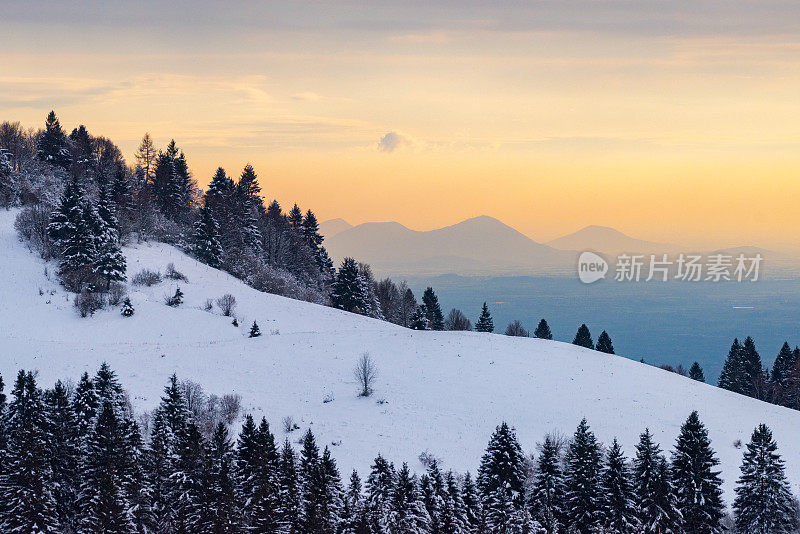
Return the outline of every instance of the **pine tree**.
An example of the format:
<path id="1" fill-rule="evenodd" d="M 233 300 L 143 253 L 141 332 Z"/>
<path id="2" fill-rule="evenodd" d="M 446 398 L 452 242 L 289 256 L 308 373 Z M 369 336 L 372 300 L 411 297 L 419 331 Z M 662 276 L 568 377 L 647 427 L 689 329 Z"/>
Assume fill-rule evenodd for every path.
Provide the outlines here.
<path id="1" fill-rule="evenodd" d="M 701 382 L 705 382 L 704 372 L 702 368 L 696 360 L 692 365 L 689 370 L 689 378 Z"/>
<path id="2" fill-rule="evenodd" d="M 551 331 L 547 322 L 545 319 L 541 319 L 534 333 L 534 337 L 541 339 L 553 340 Z"/>
<path id="3" fill-rule="evenodd" d="M 484 513 L 487 528 L 493 531 L 504 532 L 512 528 L 518 513 L 524 509 L 524 485 L 525 474 L 524 469 L 525 459 L 514 432 L 504 421 L 494 432 L 481 462 L 478 478 L 478 487 L 484 503 Z"/>
<path id="4" fill-rule="evenodd" d="M 761 359 L 754 342 L 752 338 L 748 336 L 742 345 L 743 393 L 754 398 L 763 399 L 765 396 L 765 388 L 767 380 L 766 372 L 763 367 Z"/>
<path id="5" fill-rule="evenodd" d="M 298 231 L 298 232 L 302 232 L 303 215 L 302 211 L 299 206 L 295 203 L 293 207 L 290 211 L 287 217 L 290 227 Z"/>
<path id="6" fill-rule="evenodd" d="M 410 317 L 408 326 L 413 330 L 430 330 L 430 326 L 429 323 L 424 306 L 418 306 L 413 312 Z"/>
<path id="7" fill-rule="evenodd" d="M 301 508 L 300 491 L 300 485 L 297 472 L 295 455 L 287 439 L 281 451 L 279 475 L 280 495 L 280 500 L 279 519 L 281 527 L 281 532 L 287 532 L 293 534 L 299 533 L 299 517 Z"/>
<path id="8" fill-rule="evenodd" d="M 97 242 L 94 269 L 98 276 L 105 280 L 106 291 L 110 288 L 111 282 L 125 281 L 126 265 L 126 259 L 121 250 L 119 240 L 118 222 L 109 198 L 107 188 L 103 185 L 100 190 L 100 195 L 97 209 L 99 226 L 99 230 L 95 237 Z"/>
<path id="9" fill-rule="evenodd" d="M 261 332 L 259 327 L 258 326 L 256 321 L 254 319 L 254 321 L 249 333 L 249 337 L 252 338 L 261 336 Z"/>
<path id="10" fill-rule="evenodd" d="M 558 444 L 548 435 L 541 446 L 539 455 L 537 460 L 530 500 L 532 516 L 540 523 L 547 534 L 556 534 L 565 521 L 565 509 L 564 478 L 561 466 L 561 456 Z"/>
<path id="11" fill-rule="evenodd" d="M 798 527 L 798 520 L 790 487 L 785 475 L 783 461 L 777 451 L 777 445 L 769 428 L 762 423 L 754 431 L 745 453 L 741 467 L 742 474 L 737 482 L 736 495 L 733 505 L 737 533 L 746 534 L 781 534 L 795 532 Z"/>
<path id="12" fill-rule="evenodd" d="M 423 294 L 422 300 L 424 307 L 430 330 L 435 330 L 440 331 L 444 329 L 444 323 L 443 314 L 437 297 L 432 287 L 427 287 Z"/>
<path id="13" fill-rule="evenodd" d="M 745 389 L 743 363 L 743 351 L 738 338 L 734 340 L 723 367 L 718 383 L 720 388 L 729 390 L 738 393 L 743 393 Z"/>
<path id="14" fill-rule="evenodd" d="M 442 530 L 443 534 L 459 534 L 466 533 L 468 528 L 468 522 L 464 503 L 459 484 L 456 476 L 452 471 L 448 471 L 445 477 L 445 486 L 446 491 L 444 499 L 444 504 L 442 516 Z"/>
<path id="15" fill-rule="evenodd" d="M 615 437 L 607 453 L 606 464 L 602 475 L 601 485 L 603 496 L 603 511 L 605 532 L 612 534 L 623 534 L 634 531 L 637 526 L 636 509 L 634 503 L 634 495 L 629 468 L 620 446 Z"/>
<path id="16" fill-rule="evenodd" d="M 82 206 L 84 194 L 79 182 L 75 177 L 67 181 L 58 206 L 51 214 L 47 230 L 48 235 L 57 254 L 61 256 L 65 252 L 68 240 L 75 232 L 77 226 L 82 219 Z"/>
<path id="17" fill-rule="evenodd" d="M 429 519 L 418 488 L 415 477 L 411 474 L 407 464 L 403 463 L 397 475 L 397 479 L 391 490 L 389 501 L 386 531 L 393 534 L 405 533 L 409 534 L 433 531 L 428 529 L 429 525 Z"/>
<path id="18" fill-rule="evenodd" d="M 677 497 L 678 507 L 682 515 L 684 531 L 702 534 L 710 534 L 723 531 L 720 522 L 723 515 L 724 506 L 722 501 L 721 480 L 718 472 L 713 469 L 719 462 L 711 448 L 707 430 L 700 420 L 696 410 L 689 417 L 682 427 L 672 455 L 673 480 Z"/>
<path id="19" fill-rule="evenodd" d="M 309 465 L 310 471 L 304 485 L 303 510 L 301 517 L 302 532 L 318 534 L 334 534 L 339 523 L 342 504 L 342 490 L 338 470 L 328 448 L 326 446 L 321 457 L 317 457 L 316 461 Z"/>
<path id="20" fill-rule="evenodd" d="M 140 176 L 143 183 L 151 183 L 154 178 L 157 153 L 152 139 L 149 133 L 145 133 L 138 148 L 135 156 L 137 171 Z"/>
<path id="21" fill-rule="evenodd" d="M 442 532 L 444 528 L 445 516 L 446 489 L 443 475 L 439 469 L 437 460 L 433 459 L 428 466 L 424 487 L 422 494 L 424 504 L 430 523 L 429 528 L 431 532 L 438 533 Z"/>
<path id="22" fill-rule="evenodd" d="M 73 412 L 77 422 L 78 435 L 79 441 L 84 442 L 94 428 L 95 420 L 99 406 L 99 403 L 93 382 L 89 377 L 88 373 L 84 373 L 75 389 L 72 401 Z"/>
<path id="23" fill-rule="evenodd" d="M 576 345 L 591 349 L 595 348 L 591 335 L 588 328 L 585 323 L 580 326 L 572 343 Z"/>
<path id="24" fill-rule="evenodd" d="M 494 326 L 493 321 L 486 302 L 484 302 L 481 313 L 478 320 L 475 324 L 475 331 L 478 332 L 490 333 L 494 331 Z"/>
<path id="25" fill-rule="evenodd" d="M 208 206 L 204 206 L 200 211 L 200 217 L 194 226 L 194 231 L 192 243 L 192 252 L 200 261 L 214 268 L 219 268 L 223 252 L 220 242 L 219 226 Z"/>
<path id="26" fill-rule="evenodd" d="M 234 466 L 234 457 L 233 448 L 228 436 L 228 432 L 224 423 L 219 422 L 209 443 L 208 458 L 208 471 L 206 476 L 207 484 L 205 490 L 207 494 L 206 500 L 207 504 L 206 512 L 209 516 L 210 532 L 221 534 L 231 534 L 239 532 L 239 520 L 237 512 L 235 493 Z"/>
<path id="27" fill-rule="evenodd" d="M 601 495 L 601 448 L 594 435 L 590 430 L 587 422 L 584 418 L 579 425 L 569 446 L 566 457 L 565 484 L 565 499 L 569 517 L 569 527 L 582 534 L 588 534 L 601 525 L 603 520 L 603 515 Z"/>
<path id="28" fill-rule="evenodd" d="M 465 525 L 465 533 L 472 534 L 478 533 L 481 527 L 482 515 L 481 503 L 477 488 L 469 472 L 464 475 L 462 486 L 462 500 L 464 505 Z"/>
<path id="29" fill-rule="evenodd" d="M 121 315 L 125 317 L 131 317 L 134 313 L 134 308 L 129 297 L 126 297 L 123 302 L 123 305 L 121 309 Z"/>
<path id="30" fill-rule="evenodd" d="M 57 504 L 56 508 L 59 524 L 66 529 L 74 528 L 77 511 L 75 503 L 78 494 L 79 484 L 80 448 L 77 421 L 65 385 L 59 380 L 52 390 L 47 390 L 44 394 L 44 401 L 46 405 L 47 439 L 48 458 L 53 476 L 53 496 Z"/>
<path id="31" fill-rule="evenodd" d="M 107 401 L 102 404 L 95 428 L 88 443 L 88 456 L 83 471 L 80 500 L 82 511 L 82 522 L 79 531 L 94 534 L 126 534 L 135 532 L 135 528 L 127 512 L 130 507 L 123 490 L 122 467 L 124 447 L 122 440 L 122 434 L 114 407 Z"/>
<path id="32" fill-rule="evenodd" d="M 272 433 L 266 420 L 262 418 L 261 422 L 254 435 L 254 453 L 252 473 L 247 479 L 243 479 L 240 471 L 240 483 L 249 483 L 251 490 L 245 503 L 244 508 L 249 515 L 249 532 L 273 532 L 279 527 L 280 492 L 279 477 L 279 456 Z"/>
<path id="33" fill-rule="evenodd" d="M 166 470 L 167 476 L 165 487 L 165 502 L 159 504 L 157 519 L 159 530 L 171 532 L 202 532 L 211 531 L 218 505 L 214 491 L 219 489 L 214 484 L 211 461 L 206 445 L 196 424 L 190 421 L 185 424 L 174 438 L 173 451 L 170 456 Z"/>
<path id="34" fill-rule="evenodd" d="M 65 169 L 69 167 L 71 159 L 69 153 L 66 135 L 54 111 L 51 111 L 46 118 L 45 129 L 38 140 L 38 157 L 42 160 Z"/>
<path id="35" fill-rule="evenodd" d="M 48 458 L 46 434 L 47 424 L 42 392 L 37 388 L 33 372 L 20 371 L 12 391 L 13 399 L 8 407 L 5 424 L 8 432 L 8 443 L 6 453 L 6 477 L 3 483 L 3 507 L 5 512 L 0 531 L 11 533 L 56 534 L 59 530 L 56 503 L 51 490 L 53 475 Z"/>
<path id="36" fill-rule="evenodd" d="M 605 330 L 598 336 L 597 344 L 595 350 L 605 353 L 610 354 L 615 354 L 613 345 L 610 337 Z"/>
<path id="37" fill-rule="evenodd" d="M 354 313 L 366 314 L 369 308 L 367 297 L 364 293 L 364 282 L 361 276 L 357 262 L 352 258 L 345 258 L 342 263 L 334 281 L 332 286 L 331 299 L 331 303 L 333 307 Z"/>
<path id="38" fill-rule="evenodd" d="M 396 477 L 394 467 L 379 454 L 375 459 L 366 482 L 367 502 L 370 517 L 369 522 L 371 531 L 376 534 L 383 534 L 387 532 L 389 520 L 391 499 Z"/>

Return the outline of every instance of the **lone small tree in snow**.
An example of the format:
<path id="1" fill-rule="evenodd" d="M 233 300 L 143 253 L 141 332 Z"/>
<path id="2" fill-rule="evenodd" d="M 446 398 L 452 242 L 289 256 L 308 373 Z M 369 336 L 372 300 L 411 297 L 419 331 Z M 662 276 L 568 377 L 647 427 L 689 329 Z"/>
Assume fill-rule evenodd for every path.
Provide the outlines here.
<path id="1" fill-rule="evenodd" d="M 515 320 L 506 327 L 505 335 L 515 337 L 529 337 L 529 332 L 527 331 L 519 320 Z"/>
<path id="2" fill-rule="evenodd" d="M 552 340 L 553 337 L 547 321 L 542 318 L 534 332 L 534 337 L 542 339 Z"/>
<path id="3" fill-rule="evenodd" d="M 223 315 L 227 317 L 232 316 L 234 311 L 236 307 L 236 299 L 232 294 L 226 294 L 216 300 L 216 304 L 220 309 Z"/>
<path id="4" fill-rule="evenodd" d="M 595 348 L 590 332 L 586 324 L 582 324 L 579 328 L 573 341 L 573 344 L 591 349 Z"/>
<path id="5" fill-rule="evenodd" d="M 615 354 L 613 345 L 610 337 L 605 330 L 599 335 L 596 347 L 597 352 L 598 351 L 609 354 Z"/>
<path id="6" fill-rule="evenodd" d="M 134 313 L 134 309 L 131 302 L 130 298 L 126 297 L 123 303 L 121 310 L 121 315 L 125 317 L 131 317 Z"/>
<path id="7" fill-rule="evenodd" d="M 361 354 L 361 356 L 353 372 L 354 376 L 358 383 L 360 388 L 359 396 L 367 397 L 371 395 L 372 391 L 372 386 L 378 374 L 377 367 L 368 353 Z"/>
<path id="8" fill-rule="evenodd" d="M 249 337 L 252 338 L 261 336 L 261 332 L 259 327 L 256 322 L 255 319 L 249 333 Z"/>
<path id="9" fill-rule="evenodd" d="M 702 368 L 696 360 L 690 368 L 688 376 L 692 379 L 701 382 L 705 382 L 704 372 Z"/>
<path id="10" fill-rule="evenodd" d="M 484 301 L 480 316 L 475 326 L 475 331 L 480 332 L 490 333 L 494 331 L 493 319 L 492 318 L 487 305 Z"/>
<path id="11" fill-rule="evenodd" d="M 166 304 L 172 307 L 176 307 L 180 305 L 183 301 L 183 293 L 178 286 L 176 288 L 176 293 L 171 297 L 167 296 L 165 299 Z"/>

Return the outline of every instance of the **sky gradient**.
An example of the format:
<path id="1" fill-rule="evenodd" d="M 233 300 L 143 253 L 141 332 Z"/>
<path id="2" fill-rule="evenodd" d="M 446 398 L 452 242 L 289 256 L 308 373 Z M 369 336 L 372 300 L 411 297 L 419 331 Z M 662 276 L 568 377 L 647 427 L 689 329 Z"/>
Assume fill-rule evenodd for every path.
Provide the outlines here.
<path id="1" fill-rule="evenodd" d="M 27 126 L 41 126 L 47 111 L 54 108 L 66 128 L 85 123 L 91 132 L 117 141 L 130 162 L 140 137 L 148 130 L 161 148 L 173 137 L 185 151 L 193 174 L 204 185 L 219 164 L 236 176 L 247 161 L 255 166 L 267 197 L 313 209 L 321 219 L 343 217 L 352 223 L 394 219 L 414 229 L 430 229 L 482 214 L 494 216 L 542 242 L 591 224 L 611 226 L 636 237 L 717 247 L 746 244 L 800 248 L 797 200 L 800 196 L 800 3 L 793 1 L 669 1 L 572 0 L 513 2 L 369 2 L 171 2 L 0 2 L 0 120 L 18 120 Z"/>

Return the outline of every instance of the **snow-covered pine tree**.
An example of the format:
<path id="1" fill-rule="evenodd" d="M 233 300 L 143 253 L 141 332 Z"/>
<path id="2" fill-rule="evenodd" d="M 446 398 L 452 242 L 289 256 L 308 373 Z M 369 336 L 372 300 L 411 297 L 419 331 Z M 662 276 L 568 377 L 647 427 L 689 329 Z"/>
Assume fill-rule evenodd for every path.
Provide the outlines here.
<path id="1" fill-rule="evenodd" d="M 478 320 L 475 324 L 475 331 L 478 332 L 490 333 L 494 331 L 493 320 L 490 313 L 486 301 L 483 304 L 481 313 Z"/>
<path id="2" fill-rule="evenodd" d="M 134 313 L 134 308 L 131 301 L 129 297 L 126 297 L 123 302 L 123 304 L 121 308 L 121 312 L 120 312 L 123 317 L 131 317 Z"/>
<path id="3" fill-rule="evenodd" d="M 254 319 L 253 325 L 252 325 L 249 333 L 249 337 L 252 338 L 261 336 L 261 332 L 259 327 L 258 326 L 256 321 Z"/>
<path id="4" fill-rule="evenodd" d="M 322 534 L 335 534 L 341 519 L 343 492 L 340 476 L 335 461 L 332 457 L 329 448 L 325 447 L 321 457 L 312 474 L 312 490 L 307 495 L 316 501 L 316 526 L 307 532 Z"/>
<path id="5" fill-rule="evenodd" d="M 736 496 L 733 505 L 737 533 L 743 534 L 786 534 L 797 531 L 798 519 L 791 490 L 784 471 L 784 464 L 777 450 L 777 444 L 773 439 L 771 430 L 762 423 L 754 431 L 745 453 L 741 467 L 741 475 L 735 488 Z"/>
<path id="6" fill-rule="evenodd" d="M 609 354 L 615 354 L 613 345 L 612 341 L 610 337 L 604 329 L 598 338 L 597 343 L 595 348 L 597 351 Z"/>
<path id="7" fill-rule="evenodd" d="M 194 232 L 192 242 L 192 252 L 198 260 L 212 267 L 216 268 L 220 266 L 223 251 L 220 241 L 219 226 L 208 206 L 204 206 L 200 211 L 199 218 L 194 227 Z"/>
<path id="8" fill-rule="evenodd" d="M 265 212 L 263 201 L 259 194 L 261 191 L 253 165 L 247 164 L 244 168 L 235 189 L 235 194 L 238 200 L 239 216 L 238 230 L 241 235 L 241 242 L 250 252 L 258 254 L 262 251 L 263 238 L 258 227 L 258 220 Z"/>
<path id="9" fill-rule="evenodd" d="M 79 532 L 89 534 L 133 534 L 136 528 L 127 512 L 130 508 L 123 487 L 123 468 L 125 448 L 123 442 L 123 437 L 115 410 L 110 402 L 105 401 L 101 406 L 96 426 L 89 440 L 87 452 L 88 456 L 82 468 L 82 480 L 80 492 L 81 519 Z"/>
<path id="10" fill-rule="evenodd" d="M 342 263 L 337 273 L 331 288 L 331 303 L 333 307 L 354 313 L 367 314 L 370 306 L 364 293 L 365 285 L 364 281 L 359 271 L 358 263 L 352 258 L 345 258 Z"/>
<path id="11" fill-rule="evenodd" d="M 657 534 L 678 534 L 680 524 L 680 513 L 677 509 L 677 504 L 667 463 L 658 444 L 655 443 L 647 428 L 640 436 L 636 456 L 633 461 L 632 476 L 633 490 L 635 498 L 637 521 L 642 532 Z"/>
<path id="12" fill-rule="evenodd" d="M 126 259 L 120 248 L 118 222 L 106 187 L 101 185 L 97 209 L 99 226 L 98 231 L 95 235 L 96 243 L 96 253 L 94 267 L 95 272 L 105 281 L 105 289 L 109 290 L 111 282 L 125 281 L 126 265 Z"/>
<path id="13" fill-rule="evenodd" d="M 635 531 L 638 525 L 634 500 L 634 495 L 629 468 L 620 445 L 615 437 L 606 455 L 606 463 L 601 479 L 601 484 L 603 499 L 603 522 L 606 534 L 624 534 Z"/>
<path id="14" fill-rule="evenodd" d="M 38 157 L 42 160 L 65 169 L 69 167 L 71 160 L 68 147 L 66 134 L 61 126 L 59 121 L 54 111 L 51 111 L 46 118 L 45 129 L 39 137 L 37 144 Z"/>
<path id="15" fill-rule="evenodd" d="M 251 517 L 256 485 L 256 474 L 259 464 L 263 459 L 263 453 L 259 449 L 257 438 L 257 429 L 252 415 L 247 414 L 237 440 L 236 455 L 236 494 L 244 528 L 250 529 Z"/>
<path id="16" fill-rule="evenodd" d="M 219 496 L 213 492 L 218 489 L 213 479 L 211 461 L 204 441 L 199 429 L 195 423 L 190 421 L 181 429 L 176 437 L 172 454 L 166 468 L 167 476 L 162 495 L 154 495 L 158 500 L 154 509 L 157 531 L 165 532 L 210 532 L 215 515 L 221 505 L 213 499 Z"/>
<path id="17" fill-rule="evenodd" d="M 737 337 L 733 342 L 723 366 L 718 383 L 718 387 L 739 393 L 743 393 L 744 389 L 743 352 Z"/>
<path id="18" fill-rule="evenodd" d="M 504 422 L 495 429 L 483 458 L 478 473 L 478 486 L 482 499 L 486 527 L 492 531 L 505 532 L 511 528 L 517 519 L 517 515 L 525 506 L 524 484 L 525 476 L 525 458 L 514 431 Z"/>
<path id="19" fill-rule="evenodd" d="M 94 379 L 94 391 L 97 396 L 98 403 L 101 407 L 105 402 L 109 402 L 115 410 L 116 417 L 123 418 L 128 410 L 126 397 L 124 390 L 117 377 L 116 372 L 111 369 L 107 362 L 103 362 L 100 367 Z"/>
<path id="20" fill-rule="evenodd" d="M 662 456 L 659 459 L 655 480 L 653 498 L 653 518 L 648 531 L 657 534 L 676 534 L 681 532 L 682 516 L 678 506 L 677 498 L 672 480 L 672 473 L 666 458 Z"/>
<path id="21" fill-rule="evenodd" d="M 53 389 L 44 392 L 44 401 L 46 406 L 47 436 L 47 449 L 50 466 L 53 476 L 53 496 L 57 504 L 56 508 L 59 523 L 65 530 L 74 529 L 76 524 L 77 509 L 75 505 L 79 487 L 79 469 L 81 454 L 81 448 L 79 442 L 77 421 L 68 394 L 66 386 L 59 379 Z"/>
<path id="22" fill-rule="evenodd" d="M 13 399 L 8 406 L 6 424 L 8 435 L 6 477 L 2 485 L 4 515 L 0 527 L 1 532 L 16 533 L 57 534 L 60 528 L 57 515 L 57 505 L 52 493 L 53 474 L 48 460 L 47 441 L 47 423 L 42 393 L 36 385 L 34 373 L 20 370 L 12 391 Z"/>
<path id="23" fill-rule="evenodd" d="M 468 534 L 474 534 L 480 531 L 482 527 L 482 505 L 477 487 L 472 478 L 471 474 L 468 471 L 464 476 L 461 493 L 464 506 L 465 522 L 465 532 Z"/>
<path id="24" fill-rule="evenodd" d="M 416 478 L 411 474 L 407 464 L 403 463 L 397 474 L 396 480 L 392 488 L 388 506 L 387 528 L 386 532 L 393 533 L 419 534 L 433 532 L 429 523 L 429 518 L 416 482 Z"/>
<path id="25" fill-rule="evenodd" d="M 703 370 L 699 363 L 696 360 L 691 366 L 689 370 L 688 376 L 692 379 L 701 382 L 705 382 L 705 378 Z"/>
<path id="26" fill-rule="evenodd" d="M 57 254 L 60 255 L 64 253 L 68 239 L 75 231 L 76 226 L 79 220 L 82 219 L 82 212 L 81 207 L 83 200 L 83 191 L 77 178 L 72 178 L 67 181 L 61 196 L 58 207 L 51 214 L 47 230 L 48 235 Z"/>
<path id="27" fill-rule="evenodd" d="M 281 532 L 296 534 L 300 532 L 299 527 L 299 518 L 301 510 L 301 503 L 300 484 L 298 477 L 295 454 L 287 438 L 281 450 L 279 475 L 280 493 L 280 504 L 279 515 Z"/>
<path id="28" fill-rule="evenodd" d="M 279 511 L 280 507 L 279 458 L 273 435 L 270 430 L 266 419 L 262 418 L 254 437 L 255 445 L 255 465 L 252 474 L 252 493 L 245 508 L 249 516 L 249 532 L 275 532 L 280 525 Z"/>
<path id="29" fill-rule="evenodd" d="M 460 487 L 456 476 L 452 471 L 448 471 L 445 477 L 446 492 L 442 516 L 442 530 L 443 534 L 466 534 L 468 526 L 465 509 Z"/>
<path id="30" fill-rule="evenodd" d="M 433 459 L 428 466 L 422 495 L 426 511 L 430 521 L 429 528 L 431 532 L 439 533 L 443 532 L 445 520 L 444 516 L 445 512 L 445 506 L 447 495 L 444 477 L 439 468 L 437 459 Z"/>
<path id="31" fill-rule="evenodd" d="M 590 332 L 588 328 L 585 323 L 580 326 L 572 343 L 576 345 L 591 349 L 595 348 Z"/>
<path id="32" fill-rule="evenodd" d="M 565 464 L 565 500 L 568 513 L 569 528 L 582 534 L 588 534 L 601 525 L 604 517 L 601 495 L 601 447 L 594 434 L 589 428 L 587 421 L 583 419 L 580 423 L 568 448 Z"/>
<path id="33" fill-rule="evenodd" d="M 426 312 L 424 306 L 417 306 L 415 310 L 412 313 L 409 320 L 409 328 L 416 330 L 430 330 L 429 322 L 427 318 Z"/>
<path id="34" fill-rule="evenodd" d="M 153 518 L 151 513 L 149 488 L 147 484 L 144 469 L 144 444 L 138 424 L 128 416 L 121 420 L 120 427 L 122 438 L 122 452 L 120 456 L 120 472 L 123 495 L 128 507 L 126 511 L 127 515 L 136 528 L 137 534 L 144 534 L 153 530 Z"/>
<path id="35" fill-rule="evenodd" d="M 773 387 L 785 388 L 789 377 L 793 369 L 797 363 L 795 359 L 794 353 L 786 340 L 780 350 L 774 362 L 770 377 L 770 381 Z"/>
<path id="36" fill-rule="evenodd" d="M 233 534 L 239 532 L 239 519 L 235 495 L 234 456 L 233 447 L 229 439 L 228 431 L 224 423 L 220 422 L 216 427 L 208 446 L 208 463 L 205 478 L 206 508 L 209 524 L 209 532 L 224 534 Z"/>
<path id="37" fill-rule="evenodd" d="M 534 332 L 534 337 L 542 339 L 552 340 L 552 334 L 547 321 L 543 318 L 539 322 L 537 327 Z"/>
<path id="38" fill-rule="evenodd" d="M 361 479 L 355 469 L 351 474 L 348 486 L 344 496 L 341 517 L 340 534 L 369 534 L 369 520 L 368 511 L 363 500 Z"/>
<path id="39" fill-rule="evenodd" d="M 682 516 L 682 527 L 684 531 L 702 534 L 711 534 L 722 532 L 720 521 L 723 516 L 724 506 L 722 500 L 721 480 L 718 471 L 713 469 L 720 463 L 712 450 L 707 430 L 700 420 L 698 413 L 694 410 L 682 427 L 672 455 L 672 472 L 678 507 Z"/>
<path id="40" fill-rule="evenodd" d="M 561 466 L 561 453 L 558 443 L 548 434 L 542 444 L 537 458 L 533 484 L 529 501 L 533 518 L 537 520 L 547 534 L 556 534 L 565 522 L 565 509 L 564 478 Z"/>
<path id="41" fill-rule="evenodd" d="M 444 323 L 443 314 L 437 297 L 432 287 L 427 287 L 423 294 L 422 301 L 424 307 L 430 330 L 435 330 L 440 331 L 444 329 Z"/>
<path id="42" fill-rule="evenodd" d="M 369 521 L 371 531 L 375 534 L 387 534 L 391 497 L 396 478 L 395 468 L 379 454 L 375 459 L 366 482 L 367 501 L 366 506 L 368 507 L 370 516 Z"/>
<path id="43" fill-rule="evenodd" d="M 80 442 L 84 443 L 93 430 L 99 404 L 93 381 L 89 377 L 88 373 L 84 372 L 75 388 L 72 401 L 73 412 L 77 421 L 78 437 Z"/>

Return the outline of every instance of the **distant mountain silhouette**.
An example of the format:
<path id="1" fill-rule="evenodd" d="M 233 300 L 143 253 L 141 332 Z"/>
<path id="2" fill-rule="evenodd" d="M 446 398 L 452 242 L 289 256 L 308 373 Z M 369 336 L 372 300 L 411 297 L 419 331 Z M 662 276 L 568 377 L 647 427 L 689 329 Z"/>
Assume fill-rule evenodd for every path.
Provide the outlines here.
<path id="1" fill-rule="evenodd" d="M 342 218 L 337 218 L 333 219 L 327 220 L 319 224 L 320 232 L 326 239 L 328 239 L 336 235 L 353 227 L 352 225 Z"/>
<path id="2" fill-rule="evenodd" d="M 673 253 L 681 251 L 681 247 L 673 244 L 654 242 L 633 238 L 613 228 L 602 226 L 592 225 L 583 228 L 575 232 L 547 242 L 548 246 L 561 250 L 583 251 L 590 250 L 610 255 L 617 255 L 624 252 L 631 253 Z"/>
<path id="3" fill-rule="evenodd" d="M 466 275 L 527 274 L 553 274 L 574 272 L 575 253 L 556 250 L 546 245 L 537 243 L 516 230 L 496 219 L 488 216 L 478 216 L 451 226 L 429 231 L 414 231 L 396 222 L 368 223 L 361 224 L 326 238 L 325 245 L 330 254 L 337 262 L 348 255 L 370 264 L 375 272 L 380 274 L 431 275 L 452 273 Z"/>

